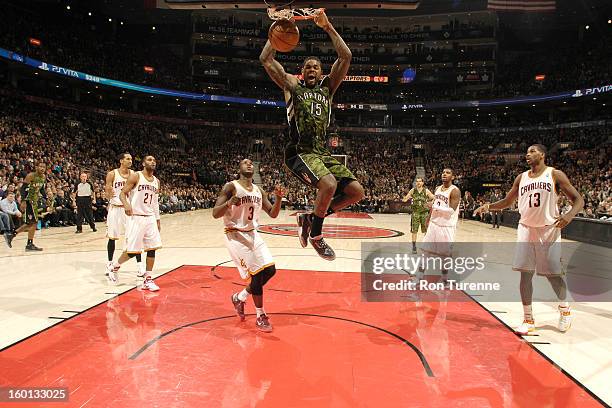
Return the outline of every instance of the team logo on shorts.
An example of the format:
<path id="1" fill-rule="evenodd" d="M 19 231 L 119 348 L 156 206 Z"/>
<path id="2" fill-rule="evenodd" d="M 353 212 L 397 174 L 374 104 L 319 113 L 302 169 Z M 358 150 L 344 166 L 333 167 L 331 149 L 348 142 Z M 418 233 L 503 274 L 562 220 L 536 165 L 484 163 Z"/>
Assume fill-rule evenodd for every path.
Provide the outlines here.
<path id="1" fill-rule="evenodd" d="M 344 239 L 366 239 L 389 238 L 398 237 L 404 235 L 402 232 L 384 228 L 362 226 L 348 225 L 338 225 L 330 224 L 323 226 L 323 234 L 324 238 Z M 257 227 L 259 232 L 274 235 L 293 236 L 297 236 L 297 225 L 293 224 L 270 224 Z"/>

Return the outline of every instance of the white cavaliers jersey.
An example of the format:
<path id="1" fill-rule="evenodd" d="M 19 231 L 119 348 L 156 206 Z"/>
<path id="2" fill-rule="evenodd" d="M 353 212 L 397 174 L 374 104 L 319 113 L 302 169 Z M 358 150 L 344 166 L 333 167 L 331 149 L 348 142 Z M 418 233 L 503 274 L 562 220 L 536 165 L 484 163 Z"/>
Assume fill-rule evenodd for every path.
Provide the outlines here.
<path id="1" fill-rule="evenodd" d="M 262 193 L 258 186 L 253 184 L 252 192 L 247 190 L 236 180 L 232 181 L 236 190 L 236 196 L 242 200 L 238 206 L 233 205 L 227 210 L 224 216 L 224 223 L 227 230 L 232 230 L 249 231 L 257 228 L 259 216 L 262 208 Z"/>
<path id="2" fill-rule="evenodd" d="M 454 211 L 450 218 L 446 217 L 436 210 L 436 206 L 444 208 L 450 208 L 450 196 L 452 191 L 458 188 L 454 185 L 451 185 L 447 190 L 442 190 L 443 186 L 438 186 L 435 191 L 435 198 L 433 206 L 431 212 L 431 216 L 430 221 L 440 226 L 456 227 L 458 219 L 459 211 L 459 205 Z"/>
<path id="3" fill-rule="evenodd" d="M 530 227 L 540 227 L 553 225 L 559 215 L 559 210 L 557 205 L 558 197 L 555 187 L 555 182 L 553 176 L 553 172 L 554 168 L 548 166 L 539 177 L 533 178 L 529 176 L 529 171 L 522 173 L 519 186 L 518 208 L 521 216 L 519 222 L 524 225 Z"/>
<path id="4" fill-rule="evenodd" d="M 154 175 L 152 182 L 147 180 L 141 171 L 136 173 L 139 179 L 135 187 L 130 193 L 129 197 L 132 209 L 134 215 L 138 215 L 147 216 L 156 214 L 156 209 L 159 205 L 158 201 L 159 181 Z"/>
<path id="5" fill-rule="evenodd" d="M 122 177 L 118 169 L 114 169 L 114 177 L 112 186 L 113 190 L 113 195 L 110 200 L 110 204 L 117 206 L 121 206 L 123 205 L 119 197 L 121 191 L 126 183 L 127 178 Z M 133 173 L 130 169 L 130 175 Z"/>

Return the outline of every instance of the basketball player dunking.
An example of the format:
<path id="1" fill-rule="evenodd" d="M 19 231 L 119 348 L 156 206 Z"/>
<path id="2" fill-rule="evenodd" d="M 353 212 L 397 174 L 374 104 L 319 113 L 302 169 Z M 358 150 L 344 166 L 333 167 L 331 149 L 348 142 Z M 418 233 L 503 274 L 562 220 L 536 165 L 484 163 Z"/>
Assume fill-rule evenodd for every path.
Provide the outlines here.
<path id="1" fill-rule="evenodd" d="M 128 178 L 133 172 L 131 169 L 132 165 L 132 156 L 128 153 L 122 153 L 119 157 L 120 167 L 112 170 L 108 172 L 106 177 L 105 192 L 109 200 L 107 219 L 107 234 L 108 241 L 107 246 L 108 260 L 106 277 L 110 279 L 112 275 L 114 251 L 115 251 L 115 242 L 121 236 L 125 235 L 125 228 L 127 220 L 123 204 L 120 199 L 120 192 L 125 185 Z M 139 276 L 144 276 L 144 267 L 141 261 L 141 254 L 137 254 L 136 257 L 139 272 Z"/>
<path id="2" fill-rule="evenodd" d="M 347 73 L 352 59 L 351 51 L 329 21 L 325 13 L 321 12 L 314 17 L 314 22 L 328 33 L 338 56 L 328 76 L 323 77 L 321 62 L 317 57 L 307 57 L 302 68 L 303 81 L 299 81 L 294 75 L 287 74 L 281 64 L 275 60 L 275 51 L 268 40 L 259 58 L 271 78 L 284 92 L 287 109 L 287 117 L 290 127 L 291 142 L 286 148 L 284 155 L 284 163 L 291 172 L 304 183 L 317 189 L 316 203 L 312 214 L 299 214 L 297 219 L 301 247 L 306 247 L 309 241 L 321 257 L 330 261 L 335 259 L 335 252 L 322 238 L 323 221 L 326 216 L 361 200 L 364 196 L 363 188 L 349 169 L 333 157 L 327 148 L 327 129 L 330 124 L 332 99 Z"/>
<path id="3" fill-rule="evenodd" d="M 427 232 L 427 219 L 429 215 L 429 209 L 427 206 L 427 201 L 435 199 L 434 195 L 430 192 L 430 190 L 424 187 L 424 181 L 422 177 L 416 177 L 416 186 L 409 191 L 403 199 L 404 203 L 405 202 L 412 198 L 411 211 L 412 211 L 411 218 L 412 250 L 413 254 L 417 253 L 416 241 L 418 232 L 420 226 L 422 234 Z"/>
<path id="4" fill-rule="evenodd" d="M 126 248 L 117 262 L 113 264 L 113 269 L 109 278 L 112 282 L 117 282 L 118 278 L 117 273 L 121 265 L 131 258 L 143 252 L 147 252 L 146 263 L 146 270 L 144 274 L 143 290 L 157 291 L 159 288 L 150 276 L 155 260 L 156 250 L 162 247 L 160 232 L 161 228 L 158 197 L 160 189 L 160 181 L 153 175 L 156 168 L 156 160 L 153 156 L 149 155 L 144 158 L 142 171 L 132 173 L 128 178 L 126 183 L 120 193 L 120 199 L 123 205 L 128 221 L 126 227 Z"/>
<path id="5" fill-rule="evenodd" d="M 448 257 L 452 256 L 452 246 L 455 240 L 456 227 L 459 214 L 459 206 L 461 199 L 461 192 L 459 188 L 453 184 L 454 176 L 453 171 L 448 168 L 444 168 L 441 176 L 442 184 L 436 188 L 434 195 L 434 199 L 431 210 L 429 226 L 423 240 L 423 251 L 425 255 Z M 447 270 L 442 270 L 442 282 L 447 283 Z"/>
<path id="6" fill-rule="evenodd" d="M 537 144 L 529 147 L 526 156 L 526 160 L 531 169 L 524 172 L 516 178 L 512 187 L 504 199 L 493 203 L 488 203 L 475 210 L 475 215 L 491 210 L 501 210 L 511 206 L 517 198 L 520 217 L 517 232 L 517 245 L 513 263 L 513 270 L 521 271 L 520 292 L 524 310 L 524 322 L 515 330 L 519 334 L 524 335 L 536 330 L 532 311 L 532 298 L 533 292 L 532 281 L 534 272 L 546 276 L 560 301 L 559 308 L 560 316 L 557 328 L 563 333 L 570 328 L 572 319 L 569 304 L 566 300 L 567 288 L 560 262 L 561 254 L 560 247 L 561 235 L 560 230 L 571 222 L 574 217 L 584 207 L 584 200 L 562 171 L 546 166 L 545 161 L 546 149 L 544 145 Z M 557 204 L 559 190 L 572 202 L 572 209 L 561 216 Z"/>
<path id="7" fill-rule="evenodd" d="M 284 191 L 281 187 L 277 186 L 274 193 L 276 198 L 273 206 L 265 195 L 253 182 L 254 167 L 251 159 L 245 159 L 240 162 L 239 170 L 240 178 L 226 184 L 220 192 L 213 211 L 213 218 L 223 217 L 225 226 L 225 243 L 230 255 L 242 278 L 248 281 L 248 285 L 241 292 L 232 294 L 231 300 L 241 321 L 245 320 L 244 308 L 248 295 L 252 295 L 256 310 L 256 326 L 260 331 L 271 332 L 272 328 L 263 306 L 263 288 L 276 272 L 274 261 L 267 246 L 257 231 L 259 216 L 262 209 L 272 218 L 276 218 L 280 211 Z"/>

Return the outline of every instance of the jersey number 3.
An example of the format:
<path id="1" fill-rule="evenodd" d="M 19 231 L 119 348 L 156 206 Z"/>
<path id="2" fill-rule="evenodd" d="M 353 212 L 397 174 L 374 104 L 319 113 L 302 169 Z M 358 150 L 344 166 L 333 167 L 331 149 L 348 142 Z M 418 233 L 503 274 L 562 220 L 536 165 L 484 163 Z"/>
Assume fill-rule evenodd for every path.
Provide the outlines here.
<path id="1" fill-rule="evenodd" d="M 249 215 L 247 219 L 250 221 L 251 220 L 253 220 L 254 212 L 254 208 L 255 207 L 251 206 L 248 211 L 249 211 Z"/>

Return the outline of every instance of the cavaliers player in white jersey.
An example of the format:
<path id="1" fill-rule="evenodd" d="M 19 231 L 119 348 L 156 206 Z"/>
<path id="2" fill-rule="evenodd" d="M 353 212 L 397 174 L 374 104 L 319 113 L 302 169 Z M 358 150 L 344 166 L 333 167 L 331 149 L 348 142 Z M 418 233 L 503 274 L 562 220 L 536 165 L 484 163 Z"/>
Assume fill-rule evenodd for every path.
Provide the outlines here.
<path id="1" fill-rule="evenodd" d="M 112 270 L 115 247 L 115 241 L 119 240 L 119 237 L 125 235 L 125 228 L 127 221 L 123 204 L 120 199 L 119 195 L 128 178 L 134 172 L 131 170 L 132 164 L 132 156 L 128 153 L 121 153 L 119 159 L 120 166 L 108 172 L 106 178 L 105 193 L 109 200 L 106 225 L 108 242 L 107 245 L 108 258 L 107 271 L 106 277 L 112 276 L 108 272 Z M 144 276 L 144 266 L 141 261 L 141 254 L 137 254 L 136 257 L 140 276 Z"/>
<path id="2" fill-rule="evenodd" d="M 454 176 L 453 171 L 449 168 L 444 168 L 441 176 L 442 184 L 435 189 L 428 228 L 423 240 L 422 249 L 425 255 L 448 257 L 452 255 L 452 245 L 455 239 L 456 228 L 459 212 L 459 206 L 461 199 L 461 192 L 459 188 L 453 184 Z M 446 283 L 448 271 L 442 270 L 442 281 Z"/>
<path id="3" fill-rule="evenodd" d="M 131 174 L 120 193 L 120 199 L 123 204 L 128 221 L 126 228 L 126 247 L 119 259 L 113 266 L 109 279 L 116 282 L 118 278 L 117 273 L 121 265 L 131 258 L 143 252 L 147 252 L 146 263 L 146 269 L 142 286 L 143 290 L 157 291 L 159 288 L 150 276 L 154 265 L 156 250 L 162 247 L 160 232 L 161 228 L 158 197 L 160 189 L 160 181 L 153 175 L 156 168 L 156 160 L 152 155 L 146 155 L 143 161 L 143 170 Z"/>
<path id="4" fill-rule="evenodd" d="M 520 290 L 524 313 L 524 321 L 516 330 L 517 334 L 525 335 L 535 330 L 535 325 L 532 310 L 532 298 L 533 292 L 532 281 L 534 273 L 546 276 L 560 301 L 559 308 L 560 315 L 558 327 L 562 333 L 570 328 L 572 319 L 569 304 L 566 300 L 567 290 L 563 272 L 560 261 L 561 257 L 560 245 L 562 228 L 569 224 L 584 205 L 584 200 L 562 171 L 546 166 L 545 161 L 546 147 L 539 144 L 529 146 L 526 156 L 526 160 L 531 169 L 524 172 L 516 178 L 512 187 L 503 200 L 483 205 L 475 211 L 475 215 L 492 210 L 500 210 L 510 207 L 518 197 L 520 217 L 517 233 L 517 245 L 513 263 L 513 270 L 521 271 Z M 561 215 L 557 206 L 558 192 L 562 192 L 572 203 L 572 209 L 565 214 Z"/>
<path id="5" fill-rule="evenodd" d="M 231 300 L 241 321 L 245 320 L 244 307 L 249 294 L 252 295 L 256 311 L 256 326 L 260 331 L 271 332 L 272 328 L 263 306 L 263 288 L 276 272 L 274 261 L 267 246 L 257 231 L 259 216 L 262 209 L 272 218 L 276 218 L 280 211 L 284 190 L 277 185 L 274 192 L 276 198 L 273 206 L 266 196 L 253 182 L 254 167 L 251 159 L 245 159 L 240 162 L 239 171 L 240 175 L 239 179 L 225 184 L 217 199 L 213 212 L 213 218 L 223 217 L 225 228 L 225 243 L 230 255 L 242 278 L 248 282 L 246 288 L 240 292 L 232 295 Z"/>

